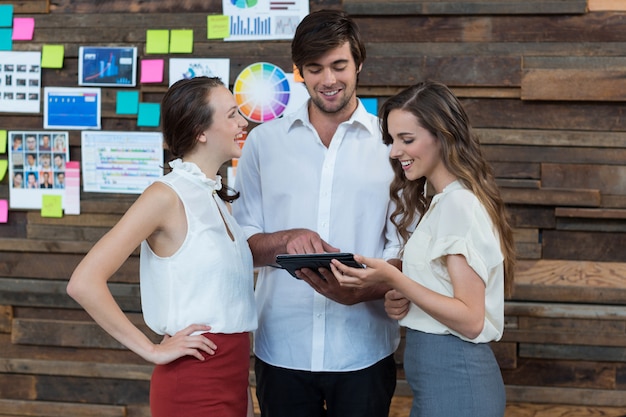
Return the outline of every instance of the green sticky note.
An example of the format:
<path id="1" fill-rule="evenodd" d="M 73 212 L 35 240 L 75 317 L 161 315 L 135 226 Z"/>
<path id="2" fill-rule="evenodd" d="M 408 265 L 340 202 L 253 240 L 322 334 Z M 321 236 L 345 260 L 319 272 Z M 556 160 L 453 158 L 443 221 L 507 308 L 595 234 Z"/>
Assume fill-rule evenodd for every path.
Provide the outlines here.
<path id="1" fill-rule="evenodd" d="M 171 30 L 170 37 L 170 53 L 193 53 L 193 30 Z"/>
<path id="2" fill-rule="evenodd" d="M 57 195 L 43 194 L 42 198 L 41 217 L 52 217 L 59 218 L 63 217 L 62 202 L 62 195 Z"/>
<path id="3" fill-rule="evenodd" d="M 41 68 L 62 68 L 64 59 L 64 45 L 43 45 L 42 49 Z"/>
<path id="4" fill-rule="evenodd" d="M 8 51 L 12 50 L 13 42 L 12 38 L 13 30 L 10 28 L 0 28 L 0 50 L 7 51 Z"/>
<path id="5" fill-rule="evenodd" d="M 169 30 L 146 30 L 146 54 L 167 54 L 169 51 Z"/>
<path id="6" fill-rule="evenodd" d="M 0 160 L 0 181 L 2 181 L 7 171 L 8 165 L 8 161 L 6 160 Z"/>
<path id="7" fill-rule="evenodd" d="M 3 5 L 0 5 L 0 27 L 11 27 L 13 24 L 13 18 L 14 8 L 12 4 L 7 4 Z"/>
<path id="8" fill-rule="evenodd" d="M 0 154 L 6 153 L 7 145 L 7 131 L 5 130 L 0 130 Z"/>
<path id="9" fill-rule="evenodd" d="M 221 39 L 226 38 L 230 36 L 230 17 L 225 15 L 208 15 L 207 18 L 207 39 Z"/>
<path id="10" fill-rule="evenodd" d="M 139 91 L 118 91 L 116 101 L 116 114 L 137 114 L 139 105 Z"/>
<path id="11" fill-rule="evenodd" d="M 160 103 L 139 103 L 138 113 L 138 117 L 137 126 L 154 127 L 158 127 L 160 122 Z"/>

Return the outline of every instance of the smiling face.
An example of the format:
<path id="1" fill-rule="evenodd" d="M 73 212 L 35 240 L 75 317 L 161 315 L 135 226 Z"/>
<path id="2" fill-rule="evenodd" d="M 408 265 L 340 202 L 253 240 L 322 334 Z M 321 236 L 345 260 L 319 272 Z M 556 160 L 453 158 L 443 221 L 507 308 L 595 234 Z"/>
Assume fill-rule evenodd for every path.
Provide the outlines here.
<path id="1" fill-rule="evenodd" d="M 227 88 L 222 86 L 213 88 L 208 105 L 212 106 L 214 112 L 211 126 L 202 133 L 206 138 L 216 156 L 224 162 L 234 158 L 239 158 L 241 155 L 240 141 L 244 139 L 246 134 L 247 121 L 239 112 L 237 104 L 233 95 Z"/>
<path id="2" fill-rule="evenodd" d="M 414 180 L 425 177 L 433 184 L 436 190 L 443 179 L 448 177 L 449 173 L 443 163 L 441 156 L 441 145 L 439 141 L 432 133 L 421 126 L 416 116 L 406 110 L 396 109 L 389 112 L 388 123 L 389 134 L 393 140 L 390 157 L 399 161 L 407 179 Z"/>
<path id="3" fill-rule="evenodd" d="M 302 75 L 307 89 L 310 95 L 313 106 L 310 110 L 335 114 L 343 112 L 351 114 L 357 106 L 356 95 L 357 76 L 360 69 L 356 65 L 350 49 L 350 45 L 347 41 L 342 46 L 332 49 L 317 59 L 303 65 Z"/>

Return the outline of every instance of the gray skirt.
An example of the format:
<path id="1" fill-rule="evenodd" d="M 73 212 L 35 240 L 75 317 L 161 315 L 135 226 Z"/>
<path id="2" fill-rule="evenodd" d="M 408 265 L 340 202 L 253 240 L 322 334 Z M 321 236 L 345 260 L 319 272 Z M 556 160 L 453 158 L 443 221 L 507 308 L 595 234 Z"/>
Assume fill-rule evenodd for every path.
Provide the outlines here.
<path id="1" fill-rule="evenodd" d="M 453 335 L 434 335 L 407 328 L 404 361 L 405 375 L 414 395 L 410 417 L 504 417 L 506 401 L 505 390 L 500 370 L 490 346 L 484 343 L 476 344 L 464 341 Z"/>

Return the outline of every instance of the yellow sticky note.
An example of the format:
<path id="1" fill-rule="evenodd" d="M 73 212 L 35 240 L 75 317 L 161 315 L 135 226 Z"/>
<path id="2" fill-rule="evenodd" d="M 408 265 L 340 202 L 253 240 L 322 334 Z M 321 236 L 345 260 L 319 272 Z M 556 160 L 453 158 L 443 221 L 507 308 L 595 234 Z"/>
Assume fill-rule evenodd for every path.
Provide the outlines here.
<path id="1" fill-rule="evenodd" d="M 58 195 L 42 194 L 42 200 L 41 217 L 51 217 L 60 218 L 63 216 L 62 203 L 62 195 Z"/>
<path id="2" fill-rule="evenodd" d="M 230 17 L 225 15 L 208 15 L 207 18 L 207 39 L 221 39 L 226 38 L 230 36 Z"/>
<path id="3" fill-rule="evenodd" d="M 7 171 L 8 165 L 8 161 L 6 160 L 0 160 L 0 181 L 2 181 Z"/>
<path id="4" fill-rule="evenodd" d="M 146 54 L 167 54 L 169 51 L 169 44 L 170 30 L 146 30 Z"/>
<path id="5" fill-rule="evenodd" d="M 7 144 L 7 131 L 5 130 L 0 130 L 0 154 L 2 154 L 6 152 Z"/>
<path id="6" fill-rule="evenodd" d="M 64 59 L 64 45 L 43 45 L 42 49 L 41 66 L 43 68 L 62 68 Z"/>
<path id="7" fill-rule="evenodd" d="M 193 53 L 193 30 L 182 30 L 171 30 L 170 35 L 170 53 Z"/>

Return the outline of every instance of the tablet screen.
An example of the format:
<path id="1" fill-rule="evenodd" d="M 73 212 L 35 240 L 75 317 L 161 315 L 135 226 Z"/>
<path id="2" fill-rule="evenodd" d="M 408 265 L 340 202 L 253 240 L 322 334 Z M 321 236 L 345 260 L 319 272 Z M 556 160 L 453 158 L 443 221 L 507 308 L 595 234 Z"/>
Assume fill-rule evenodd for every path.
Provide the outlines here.
<path id="1" fill-rule="evenodd" d="M 293 276 L 297 278 L 295 271 L 302 268 L 308 268 L 317 271 L 318 268 L 322 267 L 330 270 L 330 263 L 332 259 L 336 259 L 348 266 L 358 268 L 362 268 L 364 266 L 354 260 L 353 254 L 349 253 L 323 253 L 321 254 L 296 254 L 292 255 L 286 254 L 278 255 L 276 258 L 276 263 L 289 272 Z"/>

